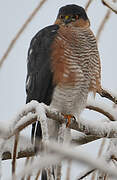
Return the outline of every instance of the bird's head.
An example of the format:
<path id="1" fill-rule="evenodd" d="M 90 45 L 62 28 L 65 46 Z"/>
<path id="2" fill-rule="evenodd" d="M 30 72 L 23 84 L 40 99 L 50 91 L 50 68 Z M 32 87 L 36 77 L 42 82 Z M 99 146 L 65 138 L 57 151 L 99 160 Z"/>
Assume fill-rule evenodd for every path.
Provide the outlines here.
<path id="1" fill-rule="evenodd" d="M 90 25 L 90 23 L 86 13 L 84 9 L 84 8 L 81 7 L 77 5 L 71 4 L 72 5 L 67 5 L 60 8 L 59 11 L 57 18 L 55 22 L 55 24 L 61 25 L 64 26 L 70 26 L 68 25 L 72 26 L 71 25 L 75 27 L 89 27 Z"/>

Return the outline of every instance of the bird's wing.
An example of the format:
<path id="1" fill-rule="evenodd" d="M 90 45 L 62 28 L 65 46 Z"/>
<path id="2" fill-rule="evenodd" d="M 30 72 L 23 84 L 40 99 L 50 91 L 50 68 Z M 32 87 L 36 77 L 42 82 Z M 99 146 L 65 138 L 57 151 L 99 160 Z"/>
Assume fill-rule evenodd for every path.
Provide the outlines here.
<path id="1" fill-rule="evenodd" d="M 52 25 L 43 29 L 36 34 L 32 40 L 30 46 L 28 53 L 27 66 L 27 70 L 26 89 L 26 95 L 27 93 L 26 103 L 30 102 L 32 100 L 37 100 L 38 102 L 42 102 L 48 105 L 51 103 L 51 100 L 54 88 L 53 81 L 53 74 L 51 70 L 51 50 L 52 52 L 51 46 L 57 33 L 57 31 L 59 28 L 59 26 L 57 25 Z M 35 131 L 35 122 L 32 127 L 32 140 L 34 137 L 34 133 L 36 137 L 42 137 L 40 124 L 37 125 L 36 134 Z"/>

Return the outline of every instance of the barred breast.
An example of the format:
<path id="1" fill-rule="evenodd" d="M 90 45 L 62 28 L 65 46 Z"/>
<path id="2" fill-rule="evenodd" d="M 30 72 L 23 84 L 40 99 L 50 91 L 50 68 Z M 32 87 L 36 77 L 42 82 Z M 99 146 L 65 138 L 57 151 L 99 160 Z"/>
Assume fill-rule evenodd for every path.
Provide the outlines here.
<path id="1" fill-rule="evenodd" d="M 52 106 L 57 109 L 61 112 L 69 114 L 69 113 L 75 115 L 73 116 L 78 116 L 84 108 L 85 108 L 88 94 L 89 91 L 93 91 L 95 93 L 101 87 L 100 84 L 100 63 L 98 51 L 96 43 L 96 40 L 93 34 L 89 28 L 69 27 L 61 27 L 59 30 L 57 35 L 52 46 L 53 51 L 52 52 L 52 61 L 53 79 L 54 83 L 56 86 L 53 95 L 51 106 Z"/>

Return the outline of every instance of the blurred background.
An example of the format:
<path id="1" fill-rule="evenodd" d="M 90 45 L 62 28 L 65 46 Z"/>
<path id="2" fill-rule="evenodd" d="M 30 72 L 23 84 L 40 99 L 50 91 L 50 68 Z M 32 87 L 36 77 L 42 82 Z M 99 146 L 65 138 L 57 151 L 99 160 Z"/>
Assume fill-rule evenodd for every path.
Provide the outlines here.
<path id="1" fill-rule="evenodd" d="M 4 123 L 7 127 L 17 112 L 24 106 L 26 97 L 25 89 L 27 54 L 30 42 L 33 36 L 42 28 L 49 25 L 53 24 L 56 18 L 59 8 L 67 4 L 76 4 L 85 7 L 87 0 L 53 0 L 47 0 L 43 5 L 36 15 L 21 35 L 6 59 L 0 69 L 0 123 Z M 36 0 L 13 0 L 11 1 L 5 0 L 0 3 L 0 52 L 0 59 L 1 59 L 11 41 L 15 36 L 26 20 L 40 2 Z M 102 70 L 102 86 L 113 91 L 113 92 L 117 92 L 117 82 L 116 78 L 117 66 L 117 48 L 116 44 L 117 40 L 117 15 L 112 12 L 101 34 L 100 38 L 98 42 L 98 46 L 100 55 Z M 108 9 L 102 4 L 101 0 L 93 0 L 93 1 L 88 9 L 87 13 L 91 23 L 91 28 L 96 36 L 99 26 L 103 19 Z M 100 141 L 96 141 L 96 142 L 81 146 L 94 156 L 96 156 L 100 145 Z M 88 119 L 105 118 L 98 113 L 92 112 L 85 110 L 83 116 L 83 117 L 87 116 Z M 7 162 L 5 160 L 3 168 L 4 175 L 3 175 L 2 179 L 7 179 L 8 175 L 6 172 L 10 173 L 11 169 L 10 164 L 11 161 Z M 81 165 L 74 165 L 74 167 L 71 174 L 72 178 L 79 174 L 85 167 Z M 27 129 L 23 132 L 26 136 L 30 137 L 30 128 L 26 128 Z M 105 101 L 97 95 L 96 98 L 100 101 Z M 22 159 L 18 162 L 22 164 Z M 63 180 L 64 180 L 64 173 L 63 174 Z M 106 100 L 107 104 L 108 104 L 108 100 Z M 63 171 L 65 173 L 65 167 Z M 86 178 L 90 180 L 90 177 Z"/>

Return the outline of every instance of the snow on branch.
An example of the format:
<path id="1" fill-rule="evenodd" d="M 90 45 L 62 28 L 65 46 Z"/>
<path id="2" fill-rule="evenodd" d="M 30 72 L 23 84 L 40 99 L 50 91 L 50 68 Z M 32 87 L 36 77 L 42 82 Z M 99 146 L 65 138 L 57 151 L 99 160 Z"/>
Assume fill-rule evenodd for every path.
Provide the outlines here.
<path id="1" fill-rule="evenodd" d="M 98 120 L 96 123 L 96 120 L 90 121 L 81 118 L 78 122 L 75 120 L 73 120 L 69 126 L 69 128 L 85 133 L 87 135 L 92 135 L 97 136 L 101 138 L 102 137 L 114 138 L 117 137 L 117 130 L 116 125 L 117 127 L 117 122 L 113 122 L 103 121 L 99 122 Z M 62 113 L 60 113 L 56 111 L 52 111 L 51 109 L 47 108 L 46 109 L 46 113 L 48 117 L 54 120 L 56 120 L 60 122 L 61 123 L 66 123 L 65 119 L 64 118 L 61 114 Z"/>
<path id="2" fill-rule="evenodd" d="M 116 108 L 113 108 L 112 106 L 105 104 L 107 103 L 101 102 L 101 103 L 97 101 L 93 100 L 88 100 L 87 103 L 87 108 L 86 106 L 87 109 L 96 111 L 106 116 L 109 120 L 114 121 L 116 121 L 117 119 L 117 112 Z"/>
<path id="3" fill-rule="evenodd" d="M 32 163 L 28 165 L 20 171 L 21 172 L 17 174 L 15 178 L 17 179 L 21 178 L 26 175 L 33 173 L 34 169 L 39 170 L 43 169 L 44 167 L 48 168 L 49 166 L 54 165 L 58 163 L 63 160 L 67 159 L 68 160 L 72 160 L 78 163 L 80 162 L 86 164 L 91 167 L 101 170 L 101 171 L 106 173 L 114 177 L 117 177 L 117 173 L 116 168 L 111 168 L 106 162 L 103 158 L 97 159 L 92 158 L 90 154 L 88 154 L 84 151 L 79 148 L 76 149 L 70 145 L 66 144 L 59 144 L 55 142 L 51 141 L 49 142 L 44 144 L 44 146 L 48 149 L 50 153 L 44 154 L 43 154 L 35 159 Z"/>
<path id="4" fill-rule="evenodd" d="M 16 175 L 17 176 L 15 172 L 16 166 L 17 150 L 18 139 L 17 137 L 21 130 L 22 130 L 29 125 L 39 120 L 42 126 L 43 141 L 43 144 L 46 144 L 48 149 L 52 151 L 56 151 L 55 150 L 50 148 L 48 144 L 49 143 L 48 138 L 49 140 L 48 135 L 47 122 L 48 118 L 58 121 L 59 123 L 63 123 L 66 124 L 66 120 L 64 118 L 63 114 L 62 114 L 54 109 L 52 109 L 48 106 L 42 103 L 38 103 L 37 101 L 31 101 L 31 102 L 25 105 L 24 107 L 16 116 L 12 121 L 9 128 L 3 128 L 1 125 L 0 130 L 0 135 L 3 140 L 7 142 L 11 137 L 16 136 L 15 141 L 13 153 L 12 173 L 13 179 Z M 117 137 L 117 121 L 116 123 L 117 117 L 117 112 L 113 109 L 109 107 L 105 106 L 105 104 L 95 103 L 93 101 L 89 101 L 87 105 L 92 107 L 91 109 L 99 108 L 106 112 L 105 115 L 112 121 L 106 120 L 98 122 L 94 121 L 89 121 L 86 119 L 79 118 L 79 120 L 74 119 L 69 126 L 69 128 L 73 129 L 80 132 L 85 133 L 78 139 L 85 139 L 85 135 L 86 136 L 90 138 L 94 137 L 94 140 L 98 138 L 106 137 L 110 138 L 115 137 L 113 138 Z M 56 152 L 57 156 L 56 158 L 49 161 L 50 165 L 55 163 L 59 161 L 55 161 L 58 156 L 59 153 L 59 160 L 64 158 L 63 157 L 63 153 L 62 155 L 60 152 Z M 64 156 L 65 159 L 75 159 L 71 157 L 68 158 L 69 155 L 65 156 Z M 45 164 L 39 166 L 41 170 L 41 168 L 45 167 Z M 34 152 L 32 148 L 32 155 L 34 155 Z M 105 173 L 107 171 L 102 168 L 102 169 Z M 93 168 L 98 168 L 98 166 L 94 166 Z M 42 159 L 43 163 L 45 160 Z M 109 113 L 111 114 L 107 114 L 107 112 Z M 25 174 L 24 172 L 23 177 Z M 101 112 L 102 113 L 104 114 L 105 113 Z M 53 160 L 52 162 L 50 161 Z M 32 164 L 31 167 L 32 169 Z M 38 171 L 39 173 L 39 168 Z"/>
<path id="5" fill-rule="evenodd" d="M 104 97 L 110 100 L 116 104 L 117 104 L 117 94 L 116 94 L 110 90 L 107 90 L 102 88 L 101 90 L 97 92 L 101 97 Z"/>
<path id="6" fill-rule="evenodd" d="M 18 150 L 16 158 L 18 159 L 26 157 L 31 157 L 35 155 L 34 147 L 33 146 L 29 138 L 28 140 L 27 138 L 20 135 L 18 145 Z M 83 134 L 85 133 L 78 133 L 74 131 L 72 134 L 72 140 L 71 142 L 76 145 L 80 145 L 85 144 L 91 142 L 100 138 L 100 137 L 95 136 L 91 135 L 88 135 L 90 136 Z M 4 150 L 2 152 L 2 160 L 5 160 L 12 159 L 12 151 L 14 150 L 12 150 L 14 142 L 14 138 L 13 137 L 6 141 L 7 142 L 4 146 L 5 146 Z M 2 144 L 2 148 L 3 150 L 3 145 Z"/>
<path id="7" fill-rule="evenodd" d="M 14 135 L 17 136 L 19 132 L 29 125 L 37 121 L 38 119 L 41 123 L 42 127 L 43 138 L 44 136 L 43 142 L 46 143 L 48 142 L 48 140 L 47 117 L 57 121 L 61 123 L 66 123 L 66 121 L 61 113 L 56 111 L 57 110 L 52 109 L 48 106 L 44 105 L 46 104 L 35 102 L 37 101 L 32 101 L 24 106 L 24 107 L 16 116 L 12 121 L 9 128 L 3 128 L 1 125 L 0 130 L 0 135 L 3 140 L 7 142 L 10 138 L 14 136 Z M 89 101 L 87 105 L 89 109 L 95 110 L 107 116 L 111 121 L 106 120 L 98 122 L 94 121 L 89 121 L 85 119 L 80 118 L 79 121 L 73 120 L 69 126 L 69 128 L 73 129 L 77 131 L 81 132 L 81 135 L 73 139 L 72 142 L 77 140 L 79 144 L 87 143 L 102 137 L 109 137 L 107 138 L 117 137 L 117 121 L 116 123 L 117 117 L 117 113 L 115 109 L 106 106 L 105 104 L 95 103 L 93 101 Z M 23 151 L 22 149 L 18 150 L 18 154 L 16 154 L 17 148 L 15 147 L 13 152 L 14 152 L 13 164 L 12 171 L 14 175 L 15 170 L 15 166 L 16 156 L 18 157 L 16 158 L 24 157 L 26 154 L 26 157 L 32 156 L 36 153 L 34 153 L 34 149 L 32 147 L 31 151 L 27 149 Z M 5 151 L 8 156 L 7 150 L 6 148 Z M 16 141 L 15 142 L 17 147 L 17 143 L 20 143 Z M 5 156 L 4 159 L 8 159 Z M 112 121 L 116 122 L 110 122 Z"/>
<path id="8" fill-rule="evenodd" d="M 117 14 L 117 3 L 116 5 L 113 1 L 112 3 L 112 0 L 102 0 L 103 4 L 107 6 L 109 8 L 114 12 Z"/>
<path id="9" fill-rule="evenodd" d="M 43 154 L 40 156 L 36 157 L 35 161 L 34 159 L 33 161 L 30 165 L 29 163 L 25 168 L 21 168 L 23 169 L 17 174 L 16 173 L 15 180 L 19 180 L 20 179 L 24 176 L 27 175 L 25 176 L 32 174 L 34 170 L 42 170 L 43 168 L 47 168 L 51 166 L 51 165 L 55 165 L 59 163 L 62 159 L 61 160 L 60 156 L 52 154 Z"/>
<path id="10" fill-rule="evenodd" d="M 44 128 L 48 128 L 46 127 L 45 126 L 46 116 L 61 123 L 66 123 L 66 121 L 61 113 L 56 111 L 57 110 L 50 109 L 50 107 L 43 104 L 44 103 L 39 103 L 35 101 L 31 101 L 30 103 L 26 104 L 24 108 L 13 120 L 13 122 L 11 126 L 6 133 L 6 135 L 4 134 L 3 138 L 6 139 L 6 140 L 15 135 L 23 129 L 29 125 L 37 121 L 37 119 L 42 121 L 40 122 L 42 123 L 44 119 Z M 98 137 L 107 137 L 111 138 L 113 137 L 117 137 L 117 122 L 115 122 L 101 121 L 101 123 L 94 121 L 89 121 L 85 119 L 80 119 L 80 121 L 73 120 L 70 125 L 69 128 L 85 133 L 87 135 L 93 135 Z M 102 106 L 101 108 L 107 108 L 106 111 L 109 112 L 109 110 L 112 117 L 113 115 L 114 120 L 117 120 L 116 118 L 117 116 L 117 112 L 113 110 L 110 110 L 110 106 L 108 109 L 106 106 Z M 90 102 L 90 106 L 92 103 L 92 106 L 101 106 L 101 104 L 95 104 L 92 102 Z M 3 132 L 3 130 L 0 126 L 0 132 Z M 47 135 L 46 129 L 43 133 L 44 133 Z M 45 139 L 48 139 L 48 137 L 45 137 Z"/>

